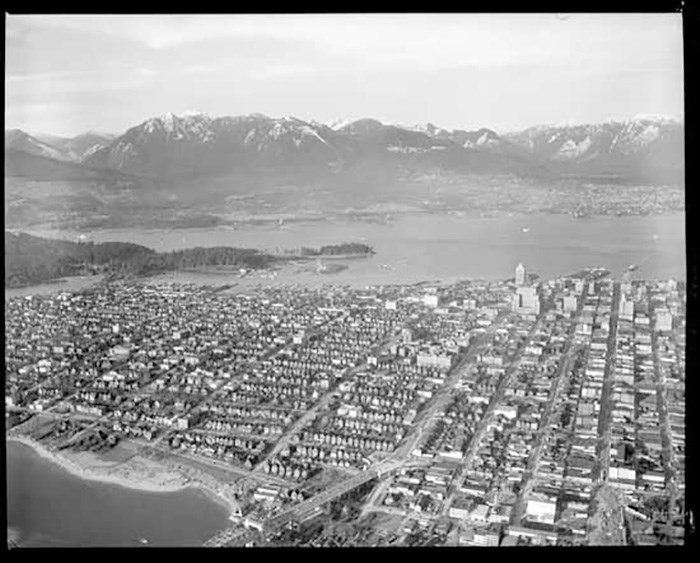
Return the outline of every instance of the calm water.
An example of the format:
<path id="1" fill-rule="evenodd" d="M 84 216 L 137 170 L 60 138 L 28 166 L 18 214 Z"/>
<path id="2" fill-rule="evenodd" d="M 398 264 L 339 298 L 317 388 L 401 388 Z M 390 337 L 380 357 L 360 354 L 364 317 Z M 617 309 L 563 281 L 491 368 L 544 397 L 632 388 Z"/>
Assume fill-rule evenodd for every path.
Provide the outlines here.
<path id="1" fill-rule="evenodd" d="M 14 442 L 7 442 L 7 486 L 8 526 L 18 531 L 20 546 L 70 546 L 74 547 L 105 546 L 140 546 L 139 538 L 147 538 L 152 546 L 198 546 L 218 530 L 227 527 L 227 514 L 225 509 L 198 491 L 190 489 L 172 493 L 146 493 L 108 484 L 85 481 L 68 473 L 56 465 L 38 456 L 30 447 Z"/>
<path id="2" fill-rule="evenodd" d="M 141 229 L 94 231 L 87 236 L 97 242 L 118 240 L 138 243 L 159 250 L 218 245 L 257 248 L 271 251 L 344 242 L 366 242 L 374 247 L 376 254 L 370 260 L 348 261 L 350 268 L 339 275 L 323 276 L 326 281 L 380 283 L 412 282 L 437 279 L 448 281 L 469 278 L 502 279 L 511 275 L 515 265 L 522 260 L 530 270 L 546 279 L 571 273 L 585 267 L 601 265 L 617 275 L 630 264 L 640 264 L 639 276 L 648 279 L 685 278 L 685 214 L 642 217 L 597 217 L 576 220 L 566 215 L 541 214 L 481 218 L 451 215 L 408 215 L 397 217 L 387 224 L 352 221 L 335 221 L 249 227 L 238 230 L 218 228 L 161 231 Z M 76 239 L 79 233 L 63 231 L 32 231 L 37 235 Z"/>

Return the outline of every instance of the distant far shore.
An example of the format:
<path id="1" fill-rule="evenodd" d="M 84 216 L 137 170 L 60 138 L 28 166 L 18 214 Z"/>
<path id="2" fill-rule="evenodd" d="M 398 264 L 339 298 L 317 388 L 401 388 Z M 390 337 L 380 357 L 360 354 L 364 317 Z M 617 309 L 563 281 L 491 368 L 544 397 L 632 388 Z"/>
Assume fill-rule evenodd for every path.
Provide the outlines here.
<path id="1" fill-rule="evenodd" d="M 610 217 L 617 218 L 652 217 L 685 214 L 685 207 L 670 207 L 647 212 L 592 209 L 583 212 L 571 209 L 527 208 L 474 208 L 467 206 L 456 208 L 429 208 L 409 206 L 388 207 L 379 209 L 363 209 L 331 211 L 321 214 L 284 212 L 264 214 L 260 213 L 227 214 L 211 211 L 198 215 L 196 221 L 187 216 L 162 217 L 142 217 L 137 214 L 94 220 L 88 218 L 64 220 L 49 219 L 32 222 L 12 223 L 4 229 L 10 232 L 44 232 L 48 231 L 72 233 L 74 238 L 80 234 L 114 230 L 139 229 L 153 231 L 191 231 L 217 229 L 233 232 L 259 228 L 281 230 L 295 225 L 329 223 L 334 224 L 346 224 L 350 223 L 391 225 L 394 221 L 409 217 L 432 217 L 453 216 L 478 219 L 489 218 L 517 217 L 525 219 L 543 215 L 567 216 L 575 220 Z"/>

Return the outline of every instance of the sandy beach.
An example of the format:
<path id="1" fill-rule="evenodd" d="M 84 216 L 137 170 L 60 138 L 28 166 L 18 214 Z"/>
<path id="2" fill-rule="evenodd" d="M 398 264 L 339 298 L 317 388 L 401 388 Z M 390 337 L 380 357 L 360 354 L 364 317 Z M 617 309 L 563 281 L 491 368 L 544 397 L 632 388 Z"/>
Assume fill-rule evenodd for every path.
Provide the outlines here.
<path id="1" fill-rule="evenodd" d="M 64 451 L 58 452 L 31 438 L 23 435 L 7 436 L 7 440 L 21 443 L 31 448 L 41 457 L 59 466 L 68 472 L 82 479 L 115 485 L 132 489 L 156 493 L 164 493 L 178 491 L 189 487 L 199 489 L 210 498 L 223 506 L 231 513 L 236 507 L 235 500 L 227 495 L 221 490 L 216 490 L 200 481 L 185 476 L 179 472 L 154 461 L 140 457 L 134 457 L 125 462 L 111 462 L 102 460 L 96 455 L 90 452 L 74 452 Z"/>

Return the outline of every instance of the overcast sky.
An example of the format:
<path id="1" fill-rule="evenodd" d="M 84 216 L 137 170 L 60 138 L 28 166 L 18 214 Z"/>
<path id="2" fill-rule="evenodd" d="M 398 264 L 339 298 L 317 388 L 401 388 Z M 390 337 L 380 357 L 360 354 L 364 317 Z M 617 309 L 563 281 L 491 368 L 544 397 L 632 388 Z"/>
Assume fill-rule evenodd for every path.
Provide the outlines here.
<path id="1" fill-rule="evenodd" d="M 288 115 L 324 122 L 339 118 L 373 117 L 388 123 L 409 124 L 430 122 L 449 129 L 487 126 L 502 132 L 537 124 L 570 121 L 595 122 L 647 113 L 683 115 L 682 23 L 680 14 L 570 15 L 334 15 L 126 16 L 8 16 L 6 20 L 6 127 L 67 136 L 89 130 L 118 133 L 155 115 L 196 110 L 216 116 L 259 112 L 274 117 Z"/>

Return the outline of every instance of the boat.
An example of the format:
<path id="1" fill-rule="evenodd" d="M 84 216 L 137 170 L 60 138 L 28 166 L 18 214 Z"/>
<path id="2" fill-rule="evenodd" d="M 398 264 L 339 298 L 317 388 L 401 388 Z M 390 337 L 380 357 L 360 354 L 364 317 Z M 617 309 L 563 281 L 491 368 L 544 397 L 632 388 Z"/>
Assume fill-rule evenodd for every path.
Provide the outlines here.
<path id="1" fill-rule="evenodd" d="M 145 538 L 140 538 L 139 541 L 140 543 L 145 545 L 148 544 L 149 544 L 149 540 Z"/>
<path id="2" fill-rule="evenodd" d="M 527 227 L 523 227 L 522 230 L 523 233 L 528 233 L 530 230 L 531 229 Z"/>

